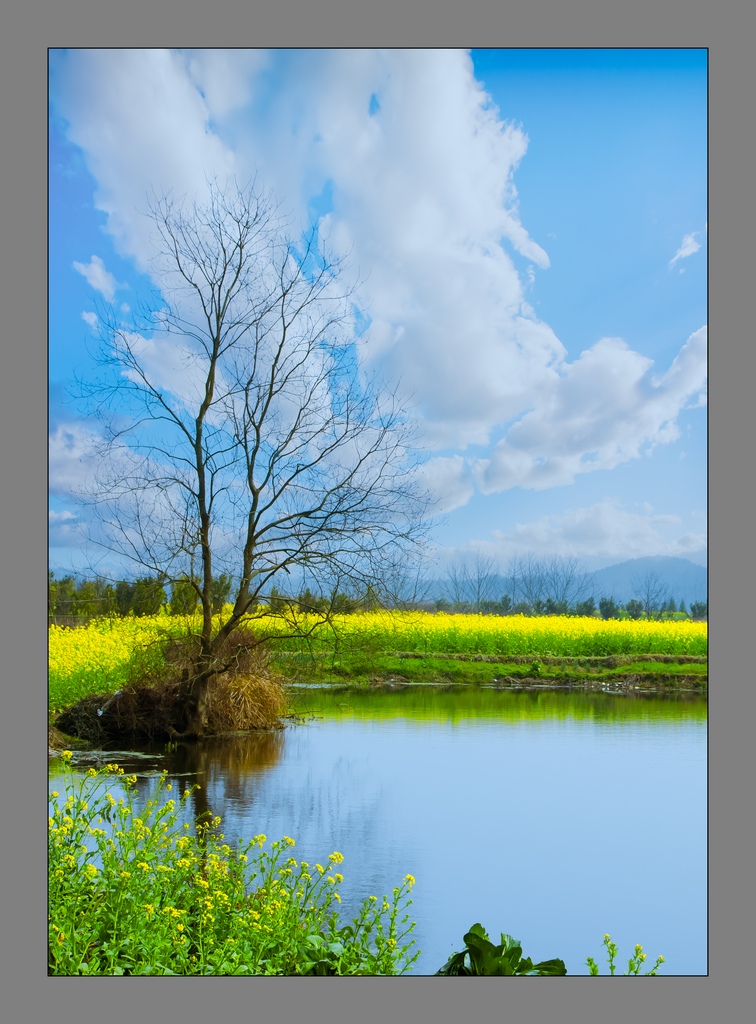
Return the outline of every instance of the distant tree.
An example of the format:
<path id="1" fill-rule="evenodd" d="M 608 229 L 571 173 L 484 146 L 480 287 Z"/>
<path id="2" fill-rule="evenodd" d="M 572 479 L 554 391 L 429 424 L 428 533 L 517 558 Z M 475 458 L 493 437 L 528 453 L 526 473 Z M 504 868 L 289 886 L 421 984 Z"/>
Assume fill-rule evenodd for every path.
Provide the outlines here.
<path id="1" fill-rule="evenodd" d="M 119 615 L 124 616 L 128 615 L 132 609 L 134 594 L 134 584 L 125 580 L 121 580 L 116 583 L 115 590 L 115 599 L 116 609 Z"/>
<path id="2" fill-rule="evenodd" d="M 614 619 L 618 617 L 619 607 L 612 597 L 602 597 L 599 602 L 599 607 L 600 613 L 603 619 Z"/>
<path id="3" fill-rule="evenodd" d="M 668 613 L 673 614 L 677 613 L 677 606 L 674 597 L 670 597 L 668 601 L 665 609 Z"/>
<path id="4" fill-rule="evenodd" d="M 631 619 L 638 620 L 643 613 L 643 604 L 638 599 L 632 599 L 626 603 L 626 610 Z"/>
<path id="5" fill-rule="evenodd" d="M 339 614 L 346 614 L 355 612 L 359 607 L 359 599 L 351 595 L 335 590 L 331 596 L 330 605 L 330 611 Z"/>
<path id="6" fill-rule="evenodd" d="M 512 600 L 510 596 L 504 593 L 501 598 L 499 604 L 500 614 L 506 615 L 510 613 L 512 609 Z"/>
<path id="7" fill-rule="evenodd" d="M 458 610 L 466 609 L 477 613 L 481 612 L 484 603 L 492 600 L 497 576 L 497 563 L 493 557 L 485 555 L 479 549 L 456 557 L 448 566 L 445 590 L 445 595 Z"/>
<path id="8" fill-rule="evenodd" d="M 302 594 L 300 594 L 297 600 L 299 611 L 306 614 L 311 613 L 321 612 L 327 609 L 329 603 L 326 598 L 313 594 L 308 586 Z"/>
<path id="9" fill-rule="evenodd" d="M 682 599 L 680 603 L 679 610 L 679 612 L 687 616 L 689 615 L 684 599 Z"/>
<path id="10" fill-rule="evenodd" d="M 164 586 L 164 580 L 159 577 L 139 577 L 134 581 L 132 595 L 132 610 L 136 616 L 147 616 L 157 614 L 162 606 L 166 601 L 166 592 Z"/>
<path id="11" fill-rule="evenodd" d="M 212 609 L 214 614 L 219 614 L 222 610 L 224 605 L 228 602 L 233 581 L 230 575 L 223 573 L 213 578 L 211 588 Z"/>
<path id="12" fill-rule="evenodd" d="M 708 606 L 707 602 L 693 602 L 691 605 L 691 615 L 693 619 L 699 620 L 707 618 L 708 612 Z"/>
<path id="13" fill-rule="evenodd" d="M 98 605 L 98 615 L 105 616 L 113 615 L 116 611 L 115 589 L 112 583 L 101 577 L 96 577 L 94 581 L 95 592 Z"/>
<path id="14" fill-rule="evenodd" d="M 542 573 L 544 584 L 544 594 L 557 606 L 566 608 L 588 599 L 593 585 L 593 575 L 586 571 L 579 559 L 571 556 L 552 555 L 542 561 Z"/>
<path id="15" fill-rule="evenodd" d="M 174 580 L 171 585 L 170 611 L 172 615 L 179 615 L 184 616 L 192 614 L 197 610 L 199 600 L 198 583 L 187 576 Z"/>
<path id="16" fill-rule="evenodd" d="M 667 593 L 667 587 L 662 577 L 656 571 L 650 570 L 641 574 L 633 576 L 631 580 L 631 585 L 636 596 L 640 601 L 647 619 L 660 619 L 662 609 L 668 600 Z"/>
<path id="17" fill-rule="evenodd" d="M 507 572 L 513 591 L 513 600 L 517 600 L 518 604 L 524 604 L 530 609 L 534 609 L 536 602 L 543 602 L 546 584 L 544 566 L 542 561 L 538 559 L 531 553 L 513 557 L 510 561 Z"/>
<path id="18" fill-rule="evenodd" d="M 578 616 L 582 616 L 589 617 L 593 616 L 596 610 L 595 598 L 591 596 L 586 599 L 577 603 L 575 606 L 575 611 Z"/>
<path id="19" fill-rule="evenodd" d="M 74 613 L 79 616 L 90 617 L 97 616 L 100 610 L 97 591 L 93 580 L 83 580 L 78 583 L 74 593 Z"/>
<path id="20" fill-rule="evenodd" d="M 48 589 L 48 603 L 52 606 L 54 615 L 61 616 L 67 616 L 76 614 L 75 600 L 76 580 L 71 576 L 66 576 L 59 579 L 49 576 Z"/>

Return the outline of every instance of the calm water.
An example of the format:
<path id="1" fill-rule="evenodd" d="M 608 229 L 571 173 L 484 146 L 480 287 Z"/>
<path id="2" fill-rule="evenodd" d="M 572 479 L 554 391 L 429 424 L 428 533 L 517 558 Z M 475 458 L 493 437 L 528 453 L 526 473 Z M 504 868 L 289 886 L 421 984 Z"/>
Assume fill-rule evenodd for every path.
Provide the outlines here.
<path id="1" fill-rule="evenodd" d="M 462 945 L 462 935 L 479 920 L 496 942 L 502 930 L 521 938 L 525 954 L 537 959 L 564 958 L 569 974 L 587 973 L 585 956 L 601 959 L 603 934 L 610 931 L 625 962 L 636 942 L 642 943 L 650 961 L 662 952 L 667 975 L 707 973 L 707 849 L 706 706 L 703 701 L 627 698 L 607 694 L 517 693 L 478 688 L 448 690 L 426 687 L 378 694 L 303 693 L 298 704 L 305 721 L 281 732 L 187 746 L 170 755 L 118 762 L 139 774 L 140 793 L 145 800 L 154 785 L 153 770 L 165 768 L 180 781 L 198 781 L 204 786 L 193 809 L 221 815 L 227 841 L 265 831 L 271 841 L 285 834 L 295 837 L 297 858 L 320 863 L 335 849 L 344 853 L 343 911 L 347 917 L 367 895 L 388 893 L 409 872 L 417 878 L 411 912 L 417 923 L 415 937 L 422 953 L 413 973 L 432 974 Z M 51 777 L 60 772 L 60 761 L 51 762 Z"/>

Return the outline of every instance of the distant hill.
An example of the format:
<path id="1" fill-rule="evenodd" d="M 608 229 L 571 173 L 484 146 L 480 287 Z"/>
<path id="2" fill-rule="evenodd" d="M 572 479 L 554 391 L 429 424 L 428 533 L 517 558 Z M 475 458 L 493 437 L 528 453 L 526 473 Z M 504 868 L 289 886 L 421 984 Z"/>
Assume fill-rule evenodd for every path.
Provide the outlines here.
<path id="1" fill-rule="evenodd" d="M 620 604 L 641 596 L 638 588 L 633 588 L 633 580 L 649 573 L 657 574 L 666 592 L 666 599 L 672 597 L 678 605 L 684 600 L 689 609 L 692 602 L 707 601 L 707 569 L 687 559 L 654 555 L 630 560 L 587 573 L 592 582 L 585 596 L 593 594 L 597 605 L 601 597 L 612 598 Z M 504 576 L 496 575 L 490 582 L 489 596 L 497 601 L 503 594 L 511 593 L 511 582 Z M 427 596 L 430 601 L 441 597 L 449 598 L 448 581 L 442 578 L 428 580 Z"/>
<path id="2" fill-rule="evenodd" d="M 611 597 L 623 604 L 640 594 L 633 587 L 633 580 L 655 572 L 668 591 L 668 597 L 674 598 L 677 604 L 683 599 L 689 608 L 692 602 L 706 601 L 708 574 L 706 568 L 683 558 L 656 556 L 630 560 L 598 570 L 593 573 L 594 583 L 594 592 L 597 602 L 600 597 Z"/>

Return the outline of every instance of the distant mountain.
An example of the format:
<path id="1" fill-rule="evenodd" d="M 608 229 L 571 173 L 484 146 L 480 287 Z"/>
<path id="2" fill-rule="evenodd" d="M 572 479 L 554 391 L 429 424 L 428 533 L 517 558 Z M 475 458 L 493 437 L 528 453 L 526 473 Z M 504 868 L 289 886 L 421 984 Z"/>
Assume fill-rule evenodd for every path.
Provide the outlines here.
<path id="1" fill-rule="evenodd" d="M 678 606 L 684 600 L 689 610 L 692 602 L 707 601 L 707 569 L 687 559 L 673 557 L 656 556 L 633 559 L 587 573 L 591 581 L 585 596 L 593 595 L 597 604 L 602 597 L 612 598 L 620 604 L 641 596 L 639 588 L 633 586 L 633 580 L 640 580 L 647 574 L 652 573 L 656 575 L 666 593 L 666 601 L 672 596 Z M 437 578 L 428 581 L 426 591 L 427 600 L 434 601 L 441 597 L 451 599 L 449 579 Z M 511 581 L 505 576 L 497 575 L 492 577 L 487 588 L 487 596 L 498 601 L 503 594 L 512 593 Z"/>
<path id="2" fill-rule="evenodd" d="M 622 604 L 640 595 L 638 588 L 632 582 L 650 573 L 656 574 L 667 590 L 667 596 L 674 598 L 677 604 L 683 599 L 689 608 L 692 602 L 707 601 L 708 569 L 682 558 L 655 556 L 630 560 L 598 570 L 593 573 L 594 583 L 594 593 L 597 601 L 602 597 L 610 597 Z"/>

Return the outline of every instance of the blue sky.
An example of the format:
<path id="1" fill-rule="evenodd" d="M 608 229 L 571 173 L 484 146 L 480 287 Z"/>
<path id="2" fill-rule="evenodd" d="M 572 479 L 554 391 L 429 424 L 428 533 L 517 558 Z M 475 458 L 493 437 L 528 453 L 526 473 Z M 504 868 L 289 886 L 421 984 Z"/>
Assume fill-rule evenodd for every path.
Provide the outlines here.
<path id="1" fill-rule="evenodd" d="M 503 561 L 523 552 L 577 556 L 590 568 L 645 555 L 675 555 L 706 562 L 707 60 L 704 50 L 254 51 L 51 51 L 49 173 L 50 566 L 64 569 L 84 563 L 77 509 L 69 493 L 84 476 L 94 427 L 66 395 L 74 374 L 90 374 L 99 305 L 111 302 L 120 317 L 155 290 L 144 210 L 149 187 L 201 197 L 208 176 L 252 176 L 273 188 L 297 224 L 318 218 L 361 276 L 357 298 L 368 316 L 366 359 L 403 390 L 427 442 L 423 478 L 444 511 L 433 532 L 439 558 L 474 548 Z"/>

